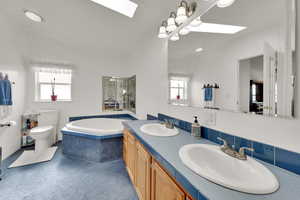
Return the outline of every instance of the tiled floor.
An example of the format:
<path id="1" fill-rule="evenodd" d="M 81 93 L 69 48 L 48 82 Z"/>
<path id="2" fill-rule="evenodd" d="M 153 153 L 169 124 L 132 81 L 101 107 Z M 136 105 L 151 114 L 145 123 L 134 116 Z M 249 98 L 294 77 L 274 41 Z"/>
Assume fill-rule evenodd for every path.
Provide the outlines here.
<path id="1" fill-rule="evenodd" d="M 0 200 L 138 200 L 136 194 L 127 174 L 124 164 L 121 160 L 103 163 L 88 162 L 67 157 L 62 154 L 61 148 L 59 148 L 53 160 L 49 162 L 28 166 L 10 169 L 6 169 L 4 173 L 3 179 L 0 183 Z M 17 152 L 4 162 L 5 168 L 16 159 L 21 152 Z"/>

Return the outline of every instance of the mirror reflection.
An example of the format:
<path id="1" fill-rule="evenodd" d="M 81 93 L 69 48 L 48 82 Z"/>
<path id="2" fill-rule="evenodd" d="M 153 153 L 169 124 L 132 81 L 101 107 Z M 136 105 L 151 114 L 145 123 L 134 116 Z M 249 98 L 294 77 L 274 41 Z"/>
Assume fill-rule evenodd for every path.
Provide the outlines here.
<path id="1" fill-rule="evenodd" d="M 232 6 L 225 8 L 213 7 L 201 16 L 203 23 L 196 27 L 189 27 L 191 32 L 187 35 L 181 36 L 179 41 L 169 41 L 169 103 L 173 105 L 200 107 L 204 108 L 273 116 L 284 116 L 289 117 L 293 116 L 293 100 L 294 90 L 293 82 L 295 78 L 293 74 L 295 49 L 295 18 L 294 1 L 288 0 L 277 0 L 275 4 L 273 0 L 237 0 Z"/>
<path id="2" fill-rule="evenodd" d="M 129 78 L 125 77 L 112 77 L 106 76 L 102 78 L 103 99 L 103 103 L 102 107 L 103 111 L 121 111 L 125 110 L 130 111 L 135 113 L 136 111 L 136 76 L 130 77 Z"/>

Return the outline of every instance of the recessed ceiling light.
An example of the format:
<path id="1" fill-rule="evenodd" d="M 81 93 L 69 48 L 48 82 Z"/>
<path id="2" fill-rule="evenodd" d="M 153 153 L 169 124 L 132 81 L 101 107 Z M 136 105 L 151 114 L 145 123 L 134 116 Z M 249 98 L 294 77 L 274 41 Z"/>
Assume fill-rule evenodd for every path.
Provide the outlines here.
<path id="1" fill-rule="evenodd" d="M 203 51 L 203 48 L 198 48 L 194 51 L 199 52 Z"/>
<path id="2" fill-rule="evenodd" d="M 240 26 L 228 25 L 222 24 L 206 23 L 202 23 L 200 26 L 196 27 L 191 26 L 189 27 L 191 32 L 199 32 L 214 33 L 231 34 L 235 34 L 247 28 L 248 27 Z"/>
<path id="3" fill-rule="evenodd" d="M 26 17 L 33 21 L 41 23 L 39 22 L 43 22 L 43 18 L 38 14 L 34 12 L 27 10 L 25 10 L 24 13 Z"/>
<path id="4" fill-rule="evenodd" d="M 133 17 L 138 6 L 137 4 L 129 0 L 90 0 L 105 7 L 120 13 L 131 18 Z"/>

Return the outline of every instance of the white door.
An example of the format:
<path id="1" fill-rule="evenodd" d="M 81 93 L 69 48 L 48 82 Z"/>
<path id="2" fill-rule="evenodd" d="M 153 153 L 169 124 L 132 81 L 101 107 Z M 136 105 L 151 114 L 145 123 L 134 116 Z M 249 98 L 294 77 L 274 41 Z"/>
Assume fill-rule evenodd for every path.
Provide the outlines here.
<path id="1" fill-rule="evenodd" d="M 263 91 L 264 99 L 263 105 L 264 111 L 264 115 L 272 115 L 276 114 L 277 90 L 277 84 L 276 86 L 277 78 L 277 54 L 275 50 L 267 43 L 265 43 L 264 46 L 264 87 Z"/>

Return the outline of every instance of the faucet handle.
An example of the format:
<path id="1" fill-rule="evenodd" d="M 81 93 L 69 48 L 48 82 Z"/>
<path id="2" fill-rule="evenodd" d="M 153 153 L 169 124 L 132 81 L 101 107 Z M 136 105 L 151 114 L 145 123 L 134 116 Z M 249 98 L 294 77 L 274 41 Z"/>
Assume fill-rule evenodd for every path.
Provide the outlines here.
<path id="1" fill-rule="evenodd" d="M 221 146 L 227 147 L 228 146 L 228 142 L 224 139 L 220 137 L 217 137 L 218 140 L 223 142 L 223 145 Z"/>
<path id="2" fill-rule="evenodd" d="M 254 149 L 252 148 L 246 147 L 242 147 L 239 149 L 239 153 L 241 156 L 245 156 L 245 150 L 247 150 L 253 152 L 254 152 Z"/>

